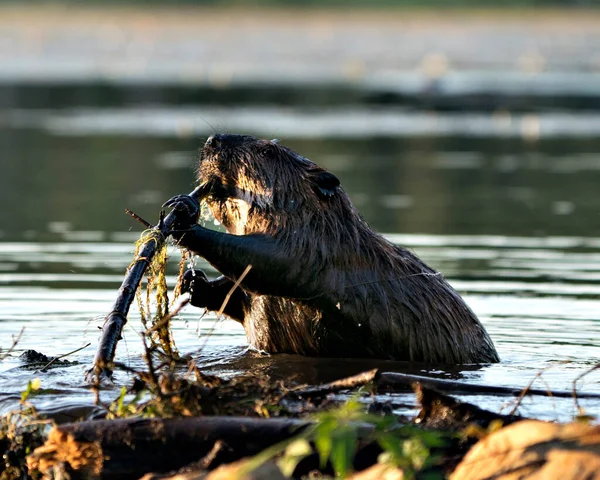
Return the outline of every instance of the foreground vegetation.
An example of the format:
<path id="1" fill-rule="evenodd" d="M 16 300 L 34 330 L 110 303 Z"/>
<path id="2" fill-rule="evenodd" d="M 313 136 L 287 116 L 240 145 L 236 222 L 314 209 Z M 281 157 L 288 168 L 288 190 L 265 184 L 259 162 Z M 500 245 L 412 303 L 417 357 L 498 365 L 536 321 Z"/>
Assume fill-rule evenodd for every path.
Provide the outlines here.
<path id="1" fill-rule="evenodd" d="M 503 478 L 501 473 L 512 469 L 555 473 L 566 479 L 575 478 L 567 471 L 570 467 L 592 474 L 600 463 L 600 428 L 591 424 L 591 418 L 580 416 L 578 422 L 565 425 L 526 420 L 517 415 L 499 415 L 462 402 L 418 383 L 412 385 L 421 409 L 415 419 L 396 415 L 392 404 L 378 402 L 372 394 L 407 389 L 409 384 L 400 376 L 372 371 L 321 386 L 288 385 L 252 375 L 226 380 L 202 374 L 191 361 L 184 364 L 165 357 L 156 346 L 148 346 L 146 355 L 147 369 L 133 372 L 133 382 L 116 396 L 95 385 L 96 402 L 104 409 L 103 418 L 58 425 L 40 416 L 32 404 L 33 397 L 44 392 L 38 380 L 32 380 L 22 394 L 21 408 L 0 418 L 0 480 L 28 478 L 141 478 L 164 478 L 177 474 L 177 479 L 221 478 L 384 478 Z"/>
<path id="2" fill-rule="evenodd" d="M 145 368 L 136 370 L 111 360 L 109 371 L 122 368 L 130 373 L 132 382 L 115 396 L 114 389 L 105 390 L 109 379 L 95 369 L 91 389 L 103 413 L 100 418 L 58 425 L 36 412 L 32 399 L 44 391 L 41 382 L 32 378 L 22 395 L 20 408 L 0 418 L 0 480 L 28 478 L 141 478 L 163 478 L 177 474 L 177 479 L 224 478 L 349 478 L 354 475 L 371 475 L 365 478 L 503 478 L 501 472 L 550 470 L 565 479 L 574 478 L 562 467 L 591 473 L 600 471 L 600 427 L 593 426 L 580 408 L 579 422 L 571 425 L 554 425 L 523 420 L 516 412 L 524 395 L 570 396 L 570 392 L 553 392 L 528 388 L 516 397 L 511 415 L 496 414 L 452 398 L 447 392 L 465 393 L 467 387 L 489 394 L 514 396 L 513 390 L 495 386 L 485 387 L 374 370 L 323 385 L 299 385 L 250 374 L 227 380 L 203 373 L 192 359 L 180 359 L 170 334 L 170 320 L 186 300 L 181 296 L 176 304 L 169 302 L 164 272 L 167 260 L 165 246 L 155 229 L 141 236 L 131 271 L 141 258 L 148 260 L 146 292 L 138 291 L 137 297 L 145 331 L 141 338 L 145 352 Z M 415 393 L 421 411 L 414 419 L 395 414 L 393 404 L 378 401 L 375 393 L 411 391 Z M 27 351 L 27 361 L 43 371 L 64 366 L 66 361 Z M 157 248 L 151 260 L 140 253 L 149 242 Z M 0 353 L 0 360 L 10 353 L 18 341 L 18 336 L 8 350 Z M 183 255 L 181 274 L 188 259 Z M 600 401 L 600 395 L 586 394 Z"/>

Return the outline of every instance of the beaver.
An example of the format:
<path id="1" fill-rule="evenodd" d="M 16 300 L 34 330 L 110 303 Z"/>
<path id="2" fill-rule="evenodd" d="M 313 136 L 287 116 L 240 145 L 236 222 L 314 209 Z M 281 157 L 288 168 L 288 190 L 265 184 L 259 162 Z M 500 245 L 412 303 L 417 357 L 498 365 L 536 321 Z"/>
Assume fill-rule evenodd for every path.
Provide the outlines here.
<path id="1" fill-rule="evenodd" d="M 197 224 L 200 208 L 198 198 L 179 194 L 164 204 L 173 209 L 176 219 L 172 235 L 179 244 L 204 258 L 223 275 L 210 282 L 201 270 L 185 272 L 183 290 L 190 291 L 192 305 L 218 311 L 225 302 L 224 313 L 244 326 L 249 343 L 255 348 L 271 353 L 291 353 L 311 356 L 344 357 L 364 357 L 449 364 L 498 362 L 499 358 L 491 339 L 473 312 L 445 279 L 410 251 L 394 244 L 372 230 L 355 208 L 335 175 L 278 142 L 245 135 L 216 134 L 208 138 L 200 153 L 199 180 L 205 194 L 204 199 L 213 215 L 225 228 L 226 232 L 211 230 Z M 253 266 L 231 295 L 231 289 L 249 265 Z"/>

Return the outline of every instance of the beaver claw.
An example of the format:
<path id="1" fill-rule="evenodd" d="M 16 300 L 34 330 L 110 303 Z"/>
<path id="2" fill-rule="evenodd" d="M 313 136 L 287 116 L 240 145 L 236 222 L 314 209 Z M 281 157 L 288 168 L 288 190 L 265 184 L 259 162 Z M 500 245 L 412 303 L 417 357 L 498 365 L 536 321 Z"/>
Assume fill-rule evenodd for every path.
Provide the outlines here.
<path id="1" fill-rule="evenodd" d="M 181 292 L 184 293 L 189 292 L 190 296 L 190 302 L 193 306 L 200 307 L 207 307 L 208 293 L 211 286 L 207 277 L 202 270 L 187 270 L 184 274 L 182 280 Z"/>
<path id="2" fill-rule="evenodd" d="M 197 217 L 200 211 L 200 206 L 197 198 L 190 195 L 185 194 L 181 194 L 173 197 L 166 202 L 162 206 L 163 208 L 172 207 L 175 211 L 180 212 L 184 212 L 191 216 Z"/>
<path id="3" fill-rule="evenodd" d="M 197 198 L 189 195 L 176 195 L 163 204 L 162 208 L 172 208 L 176 219 L 171 233 L 174 237 L 178 238 L 195 224 L 197 223 L 200 211 L 200 206 Z"/>

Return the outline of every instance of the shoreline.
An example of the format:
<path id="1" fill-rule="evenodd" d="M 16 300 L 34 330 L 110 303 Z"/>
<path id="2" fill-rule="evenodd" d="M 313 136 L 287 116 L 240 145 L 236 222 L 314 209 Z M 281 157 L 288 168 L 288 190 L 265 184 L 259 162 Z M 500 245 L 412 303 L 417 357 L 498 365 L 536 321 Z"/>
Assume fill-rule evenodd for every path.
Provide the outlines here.
<path id="1" fill-rule="evenodd" d="M 313 5 L 305 7 L 295 6 L 286 7 L 257 5 L 248 7 L 237 6 L 177 5 L 170 6 L 158 5 L 111 4 L 107 5 L 66 4 L 30 4 L 26 5 L 0 4 L 0 25 L 12 25 L 36 20 L 48 24 L 56 22 L 62 25 L 77 24 L 82 21 L 111 21 L 117 23 L 127 23 L 133 20 L 157 21 L 164 26 L 174 22 L 183 27 L 192 23 L 208 24 L 216 19 L 231 20 L 232 15 L 247 24 L 260 24 L 273 19 L 289 23 L 310 22 L 326 22 L 330 25 L 353 21 L 363 25 L 375 23 L 379 26 L 400 23 L 404 26 L 420 28 L 432 26 L 432 22 L 439 24 L 447 24 L 455 21 L 470 23 L 489 21 L 499 24 L 507 22 L 521 24 L 533 21 L 548 28 L 572 26 L 579 32 L 581 28 L 596 27 L 600 24 L 600 8 L 582 7 L 561 8 L 553 7 L 472 7 L 403 7 L 390 5 L 378 7 L 354 5 L 341 10 L 330 5 L 324 6 Z M 69 13 L 68 17 L 63 16 L 65 12 Z"/>

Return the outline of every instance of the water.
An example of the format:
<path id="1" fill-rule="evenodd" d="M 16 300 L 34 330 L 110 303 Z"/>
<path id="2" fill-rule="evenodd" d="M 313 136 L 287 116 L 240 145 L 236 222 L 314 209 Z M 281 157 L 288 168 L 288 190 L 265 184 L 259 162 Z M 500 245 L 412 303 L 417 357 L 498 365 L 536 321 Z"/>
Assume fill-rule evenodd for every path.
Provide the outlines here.
<path id="1" fill-rule="evenodd" d="M 382 136 L 349 140 L 332 135 L 324 138 L 305 138 L 301 135 L 283 141 L 336 173 L 366 219 L 395 242 L 408 246 L 448 277 L 485 324 L 503 360 L 497 365 L 450 371 L 383 362 L 387 368 L 483 384 L 525 387 L 539 371 L 547 369 L 537 387 L 569 391 L 575 378 L 597 362 L 600 343 L 600 242 L 599 201 L 595 192 L 600 178 L 600 143 L 594 140 L 566 141 L 493 138 Z M 123 213 L 125 206 L 154 222 L 162 202 L 174 194 L 192 189 L 195 149 L 200 142 L 196 135 L 180 138 L 150 130 L 134 133 L 113 125 L 113 131 L 90 130 L 66 134 L 41 126 L 5 127 L 0 134 L 7 155 L 2 163 L 4 218 L 0 248 L 0 336 L 4 350 L 10 345 L 10 337 L 25 329 L 12 355 L 0 364 L 0 411 L 13 409 L 28 380 L 38 376 L 53 393 L 35 400 L 40 409 L 68 412 L 92 404 L 93 396 L 83 385 L 83 373 L 92 361 L 103 317 L 108 313 L 133 252 L 133 243 L 143 228 Z M 174 322 L 174 336 L 180 352 L 199 355 L 199 364 L 209 372 L 228 376 L 252 370 L 313 383 L 371 368 L 376 362 L 305 359 L 287 356 L 266 357 L 247 351 L 243 329 L 233 321 L 222 321 L 206 341 L 215 323 L 214 316 L 190 307 Z M 27 348 L 59 356 L 91 342 L 90 346 L 68 358 L 78 363 L 41 373 L 22 368 L 18 355 Z M 526 399 L 520 412 L 537 417 L 567 419 L 576 412 L 572 400 Z M 132 367 L 142 367 L 139 317 L 134 309 L 116 355 Z M 600 393 L 600 376 L 591 373 L 581 384 L 582 391 Z M 508 399 L 468 397 L 484 407 L 499 410 Z M 168 284 L 174 284 L 178 252 L 172 247 Z M 410 411 L 415 402 L 410 395 L 400 395 L 393 400 Z M 599 413 L 600 401 L 581 402 L 590 413 Z M 168 121 L 174 110 L 155 111 L 155 119 Z M 116 373 L 117 386 L 128 381 L 126 374 Z M 109 401 L 117 390 L 102 394 Z"/>
<path id="2" fill-rule="evenodd" d="M 100 27 L 87 12 L 72 15 L 6 11 L 0 18 L 0 39 L 5 46 L 0 75 L 0 203 L 4 206 L 0 230 L 0 347 L 5 351 L 23 328 L 15 349 L 0 364 L 0 414 L 14 408 L 29 380 L 37 377 L 49 392 L 33 399 L 38 408 L 71 420 L 92 407 L 93 395 L 83 384 L 83 374 L 92 362 L 100 327 L 115 298 L 142 226 L 123 213 L 126 207 L 154 223 L 163 202 L 175 194 L 192 191 L 197 147 L 214 131 L 241 132 L 276 138 L 334 172 L 368 223 L 395 242 L 407 246 L 448 277 L 485 324 L 503 360 L 498 365 L 446 368 L 401 363 L 261 355 L 248 349 L 242 328 L 231 320 L 215 324 L 214 316 L 189 307 L 172 323 L 179 352 L 196 356 L 204 372 L 229 376 L 251 371 L 305 383 L 323 382 L 376 367 L 468 382 L 524 388 L 543 371 L 533 387 L 570 390 L 575 379 L 598 362 L 600 345 L 600 123 L 597 46 L 600 41 L 595 15 L 537 17 L 534 29 L 528 17 L 474 17 L 459 25 L 440 17 L 385 15 L 308 15 L 303 24 L 286 16 L 269 16 L 268 29 L 261 16 L 224 17 L 215 12 L 137 17 L 134 11 L 100 15 Z M 525 398 L 519 412 L 538 418 L 568 420 L 577 412 L 571 399 Z M 142 367 L 139 317 L 133 308 L 116 357 L 133 368 Z M 18 355 L 28 348 L 50 355 L 62 355 L 89 343 L 88 347 L 68 357 L 74 364 L 42 372 L 25 368 Z M 464 399 L 495 411 L 512 409 L 509 399 L 467 395 Z M 380 395 L 402 413 L 414 413 L 413 395 Z M 580 391 L 600 393 L 600 374 L 594 371 L 577 384 Z M 116 372 L 114 389 L 102 392 L 102 399 L 109 402 L 130 379 L 124 372 Z M 168 282 L 174 284 L 178 252 L 172 248 Z M 588 414 L 600 415 L 600 401 L 581 401 Z M 201 259 L 197 264 L 215 274 Z"/>

